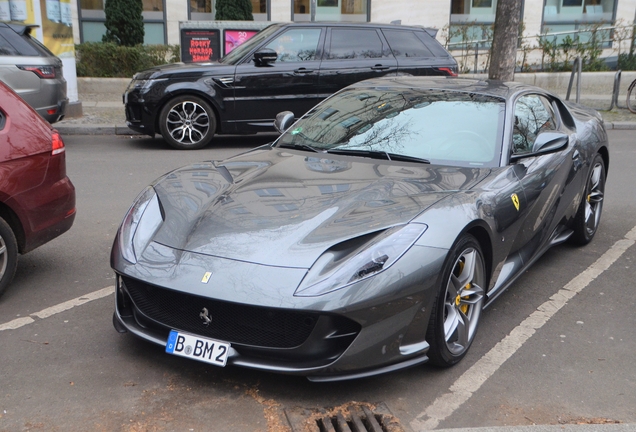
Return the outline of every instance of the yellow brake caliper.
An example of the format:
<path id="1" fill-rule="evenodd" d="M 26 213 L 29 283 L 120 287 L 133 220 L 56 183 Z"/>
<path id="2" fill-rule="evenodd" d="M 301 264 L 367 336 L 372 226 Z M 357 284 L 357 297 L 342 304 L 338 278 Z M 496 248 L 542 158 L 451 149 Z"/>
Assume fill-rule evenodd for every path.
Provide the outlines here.
<path id="1" fill-rule="evenodd" d="M 469 307 L 469 305 L 465 303 L 461 305 L 461 301 L 462 299 L 466 300 L 469 299 L 469 296 L 462 296 L 459 292 L 455 300 L 456 307 L 459 307 L 462 312 L 462 313 L 467 314 Z M 457 276 L 461 275 L 462 272 L 465 265 L 464 261 L 460 261 L 458 264 L 458 272 Z M 471 288 L 471 284 L 469 282 L 464 288 L 465 290 L 469 290 Z"/>

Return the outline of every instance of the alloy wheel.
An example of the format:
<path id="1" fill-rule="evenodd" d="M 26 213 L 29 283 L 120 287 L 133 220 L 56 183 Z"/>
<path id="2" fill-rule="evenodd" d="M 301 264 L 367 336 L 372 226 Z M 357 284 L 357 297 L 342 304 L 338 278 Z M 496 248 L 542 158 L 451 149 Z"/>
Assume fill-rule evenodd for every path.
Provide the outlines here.
<path id="1" fill-rule="evenodd" d="M 9 257 L 6 244 L 3 238 L 0 235 L 0 280 L 2 279 L 5 274 L 7 267 Z"/>
<path id="2" fill-rule="evenodd" d="M 210 118 L 205 108 L 197 103 L 192 101 L 185 101 L 177 104 L 172 107 L 169 112 L 166 119 L 166 127 L 171 137 L 179 143 L 187 145 L 193 144 L 197 144 L 207 136 L 210 126 Z"/>
<path id="3" fill-rule="evenodd" d="M 588 235 L 593 235 L 598 227 L 600 220 L 602 207 L 604 198 L 603 177 L 603 167 L 601 163 L 596 163 L 592 170 L 588 184 L 588 193 L 584 204 L 585 206 L 585 224 Z"/>
<path id="4" fill-rule="evenodd" d="M 476 331 L 483 305 L 485 276 L 483 270 L 484 266 L 481 255 L 473 248 L 466 248 L 456 260 L 447 284 L 444 305 L 444 335 L 447 348 L 454 355 L 461 355 L 468 349 Z"/>

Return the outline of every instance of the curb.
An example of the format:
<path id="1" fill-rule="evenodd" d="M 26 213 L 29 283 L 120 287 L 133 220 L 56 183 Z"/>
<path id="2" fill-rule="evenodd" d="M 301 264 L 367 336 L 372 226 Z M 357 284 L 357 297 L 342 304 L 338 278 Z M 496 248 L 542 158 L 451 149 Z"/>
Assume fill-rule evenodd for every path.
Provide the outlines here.
<path id="1" fill-rule="evenodd" d="M 632 432 L 636 431 L 636 424 L 629 424 L 621 423 L 619 424 L 575 424 L 553 425 L 512 426 L 483 427 L 471 428 L 443 429 L 436 430 L 436 432 Z"/>
<path id="2" fill-rule="evenodd" d="M 138 132 L 132 130 L 125 125 L 110 125 L 106 124 L 86 125 L 59 124 L 59 125 L 54 124 L 53 127 L 62 135 L 143 135 Z"/>

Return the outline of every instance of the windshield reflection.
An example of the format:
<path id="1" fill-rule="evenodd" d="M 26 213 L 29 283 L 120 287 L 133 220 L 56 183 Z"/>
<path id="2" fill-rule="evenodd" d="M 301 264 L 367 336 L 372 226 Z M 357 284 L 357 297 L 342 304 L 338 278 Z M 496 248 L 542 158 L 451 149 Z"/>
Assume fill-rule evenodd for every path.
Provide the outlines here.
<path id="1" fill-rule="evenodd" d="M 430 160 L 434 163 L 464 166 L 494 166 L 499 159 L 502 127 L 505 104 L 502 99 L 489 96 L 453 91 L 377 87 L 346 90 L 327 100 L 310 111 L 278 139 L 277 145 L 310 146 L 319 151 L 336 150 L 340 151 L 353 150 L 395 154 Z"/>

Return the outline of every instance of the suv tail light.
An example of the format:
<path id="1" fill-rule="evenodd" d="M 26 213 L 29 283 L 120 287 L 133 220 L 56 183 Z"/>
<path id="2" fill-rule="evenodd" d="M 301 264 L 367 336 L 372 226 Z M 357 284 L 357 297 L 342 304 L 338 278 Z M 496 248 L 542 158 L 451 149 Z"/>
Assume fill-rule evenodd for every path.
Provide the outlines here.
<path id="1" fill-rule="evenodd" d="M 57 131 L 53 131 L 52 134 L 52 155 L 56 155 L 65 152 L 65 146 L 61 136 L 60 135 Z"/>
<path id="2" fill-rule="evenodd" d="M 437 68 L 433 68 L 437 71 L 442 73 L 443 75 L 452 76 L 456 77 L 457 75 L 456 70 L 455 72 L 454 68 L 444 67 L 441 67 Z"/>
<path id="3" fill-rule="evenodd" d="M 52 79 L 56 77 L 56 71 L 54 66 L 33 66 L 17 65 L 18 68 L 22 70 L 29 71 L 33 72 L 41 78 L 46 79 Z"/>

